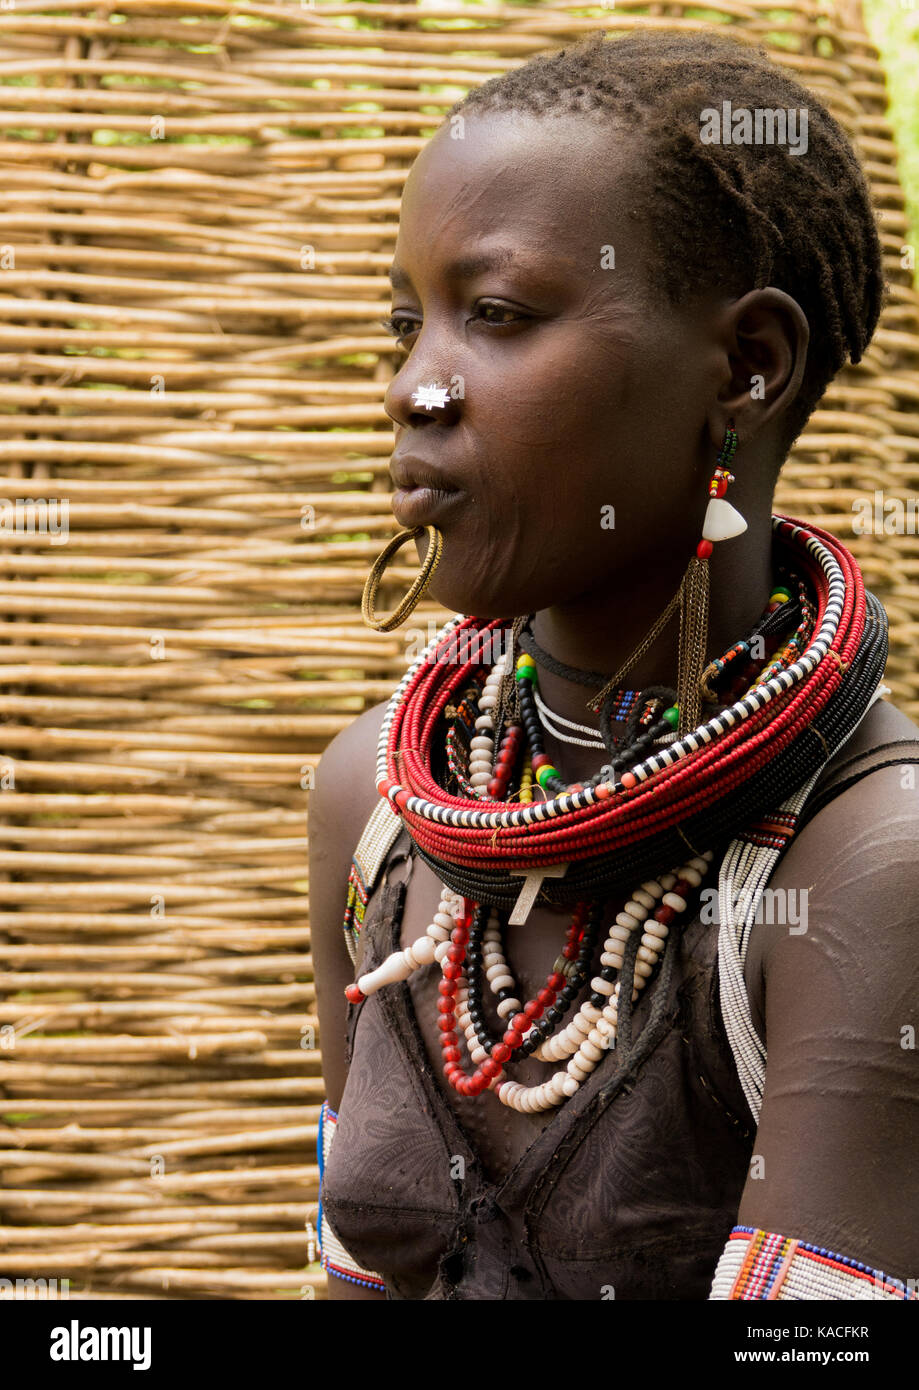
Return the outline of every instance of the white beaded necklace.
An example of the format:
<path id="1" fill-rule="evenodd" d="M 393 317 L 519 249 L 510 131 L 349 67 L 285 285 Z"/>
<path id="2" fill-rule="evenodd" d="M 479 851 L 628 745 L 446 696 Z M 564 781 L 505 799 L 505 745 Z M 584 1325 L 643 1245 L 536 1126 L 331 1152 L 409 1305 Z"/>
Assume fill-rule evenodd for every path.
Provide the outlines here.
<path id="1" fill-rule="evenodd" d="M 538 688 L 534 686 L 533 695 L 544 728 L 562 742 L 594 748 L 605 753 L 606 746 L 598 731 L 588 726 L 568 720 L 548 708 L 539 692 Z M 588 739 L 573 737 L 563 732 L 563 728 L 590 735 Z M 562 728 L 554 727 L 557 722 Z"/>
<path id="2" fill-rule="evenodd" d="M 532 1054 L 540 1060 L 554 1062 L 569 1058 L 565 1070 L 557 1071 L 547 1082 L 529 1088 L 505 1079 L 502 1071 L 491 1084 L 502 1103 L 525 1113 L 553 1108 L 576 1092 L 609 1050 L 615 1047 L 618 1024 L 620 981 L 610 984 L 597 975 L 590 983 L 590 990 L 609 996 L 602 1010 L 585 1001 L 568 1027 L 543 1042 Z M 671 891 L 679 877 L 699 888 L 713 856 L 710 851 L 701 857 L 694 857 L 676 871 L 641 884 L 618 915 L 605 941 L 600 964 L 622 970 L 627 939 L 643 924 L 643 930 L 634 966 L 633 1002 L 652 974 L 670 928 L 647 916 L 659 900 L 679 913 L 686 909 L 686 899 Z M 515 985 L 502 952 L 496 912 L 492 908 L 483 959 L 492 993 Z M 466 1005 L 467 991 L 464 974 L 457 998 L 457 1018 L 465 1033 L 471 1061 L 477 1067 L 488 1054 L 478 1039 Z M 498 1003 L 499 1016 L 509 1016 L 523 1007 L 515 997 Z"/>

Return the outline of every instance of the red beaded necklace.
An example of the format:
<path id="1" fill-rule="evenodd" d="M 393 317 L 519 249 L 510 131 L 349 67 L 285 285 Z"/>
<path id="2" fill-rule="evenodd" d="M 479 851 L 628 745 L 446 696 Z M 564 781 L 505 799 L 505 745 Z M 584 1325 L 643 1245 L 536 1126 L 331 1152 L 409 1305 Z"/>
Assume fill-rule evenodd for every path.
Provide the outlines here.
<path id="1" fill-rule="evenodd" d="M 485 865 L 499 873 L 526 861 L 534 864 L 576 860 L 628 845 L 709 806 L 764 767 L 796 739 L 833 696 L 861 641 L 865 616 L 864 589 L 857 566 L 847 550 L 826 533 L 783 521 L 787 538 L 799 536 L 806 541 L 794 555 L 800 569 L 808 570 L 815 594 L 817 636 L 798 661 L 772 680 L 758 696 L 749 696 L 622 777 L 618 784 L 601 783 L 589 792 L 567 793 L 534 807 L 515 807 L 452 796 L 437 785 L 431 771 L 432 743 L 445 707 L 481 664 L 474 659 L 454 665 L 446 658 L 454 632 L 447 630 L 428 660 L 418 661 L 406 685 L 396 692 L 384 730 L 378 789 L 394 803 L 419 848 L 437 858 L 468 867 Z M 455 623 L 459 634 L 493 642 L 501 636 L 502 620 L 487 622 L 465 617 Z"/>

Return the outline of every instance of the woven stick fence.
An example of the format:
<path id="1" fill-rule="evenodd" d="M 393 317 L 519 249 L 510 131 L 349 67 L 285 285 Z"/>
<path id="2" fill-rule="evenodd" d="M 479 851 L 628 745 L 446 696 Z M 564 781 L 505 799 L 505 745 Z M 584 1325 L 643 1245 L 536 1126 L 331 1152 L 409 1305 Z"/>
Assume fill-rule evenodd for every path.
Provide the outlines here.
<path id="1" fill-rule="evenodd" d="M 919 476 L 919 302 L 900 251 L 908 236 L 881 66 L 854 4 L 718 2 L 697 8 L 619 0 L 613 9 L 549 5 L 219 3 L 215 0 L 15 1 L 0 8 L 3 199 L 0 221 L 0 762 L 4 815 L 0 861 L 0 1278 L 69 1279 L 71 1297 L 322 1298 L 326 1287 L 308 1245 L 317 1199 L 316 1120 L 323 1092 L 311 970 L 305 825 L 312 770 L 330 737 L 391 690 L 407 659 L 406 643 L 447 615 L 430 603 L 416 609 L 414 636 L 373 634 L 360 623 L 359 598 L 368 564 L 396 528 L 387 503 L 391 432 L 381 398 L 393 368 L 392 341 L 380 330 L 402 186 L 412 158 L 464 90 L 592 29 L 729 25 L 738 37 L 764 42 L 829 104 L 860 148 L 880 212 L 891 298 L 866 361 L 837 379 L 784 471 L 778 505 L 821 520 L 853 547 L 892 615 L 890 682 L 903 709 L 919 714 L 917 540 L 914 535 L 853 536 L 852 500 L 876 491 L 908 501 Z M 395 567 L 393 595 L 414 571 Z"/>

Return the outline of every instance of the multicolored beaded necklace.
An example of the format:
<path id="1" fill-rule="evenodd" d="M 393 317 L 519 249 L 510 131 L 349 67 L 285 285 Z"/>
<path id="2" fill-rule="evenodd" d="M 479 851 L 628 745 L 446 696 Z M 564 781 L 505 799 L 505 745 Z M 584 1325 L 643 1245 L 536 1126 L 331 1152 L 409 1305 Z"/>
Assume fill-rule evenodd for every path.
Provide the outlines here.
<path id="1" fill-rule="evenodd" d="M 408 670 L 391 700 L 380 733 L 378 788 L 401 817 L 418 852 L 443 880 L 442 899 L 425 934 L 346 990 L 353 1003 L 435 961 L 441 968 L 438 1009 L 445 1078 L 464 1097 L 492 1089 L 503 1103 L 525 1112 L 551 1109 L 575 1093 L 615 1043 L 620 1025 L 666 953 L 672 925 L 690 908 L 714 857 L 714 847 L 698 854 L 693 845 L 721 846 L 728 830 L 778 805 L 816 771 L 853 728 L 876 692 L 886 657 L 886 625 L 850 554 L 831 535 L 781 517 L 772 518 L 782 577 L 753 632 L 709 665 L 702 678 L 703 695 L 721 707 L 698 728 L 676 738 L 679 710 L 664 687 L 607 693 L 599 731 L 610 758 L 592 779 L 568 785 L 543 750 L 536 660 L 506 649 L 491 663 L 489 646 L 504 624 L 455 615 Z M 534 901 L 575 904 L 564 947 L 535 997 L 522 1003 L 504 951 L 505 926 L 525 920 Z M 530 1056 L 566 1065 L 539 1086 L 525 1087 L 505 1077 L 505 1065 Z M 606 902 L 638 879 L 604 940 L 598 973 L 589 979 Z M 505 1031 L 496 1034 L 486 1020 L 483 987 L 487 982 Z M 516 708 L 505 709 L 506 680 L 514 672 Z M 572 1021 L 558 1031 L 579 993 L 590 991 Z M 672 872 L 654 875 L 660 860 L 677 865 Z M 461 1034 L 473 1071 L 463 1070 Z M 457 637 L 464 639 L 463 660 L 454 660 Z M 794 816 L 774 822 L 793 834 Z M 753 853 L 777 857 L 772 842 Z M 482 639 L 470 654 L 468 637 Z M 512 909 L 505 924 L 498 909 Z"/>

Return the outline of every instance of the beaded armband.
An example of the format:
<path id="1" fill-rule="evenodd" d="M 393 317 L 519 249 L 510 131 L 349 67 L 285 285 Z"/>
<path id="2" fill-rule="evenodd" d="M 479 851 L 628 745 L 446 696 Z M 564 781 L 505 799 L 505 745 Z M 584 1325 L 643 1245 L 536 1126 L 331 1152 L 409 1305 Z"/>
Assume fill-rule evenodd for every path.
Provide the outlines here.
<path id="1" fill-rule="evenodd" d="M 320 1193 L 317 1224 L 320 1264 L 325 1271 L 349 1282 L 385 1293 L 385 1283 L 379 1275 L 362 1267 L 348 1254 L 324 1217 L 322 1202 L 322 1184 L 323 1174 L 335 1132 L 338 1117 L 326 1100 L 321 1104 L 317 1147 Z"/>
<path id="2" fill-rule="evenodd" d="M 716 1270 L 708 1300 L 902 1300 L 919 1301 L 919 1291 L 897 1279 L 840 1254 L 782 1235 L 744 1226 L 736 1226 L 729 1237 Z"/>
<path id="3" fill-rule="evenodd" d="M 391 803 L 385 798 L 379 801 L 368 819 L 353 855 L 349 877 L 343 926 L 346 945 L 353 965 L 357 963 L 357 949 L 367 902 L 383 864 L 402 827 L 401 817 L 395 814 Z"/>

